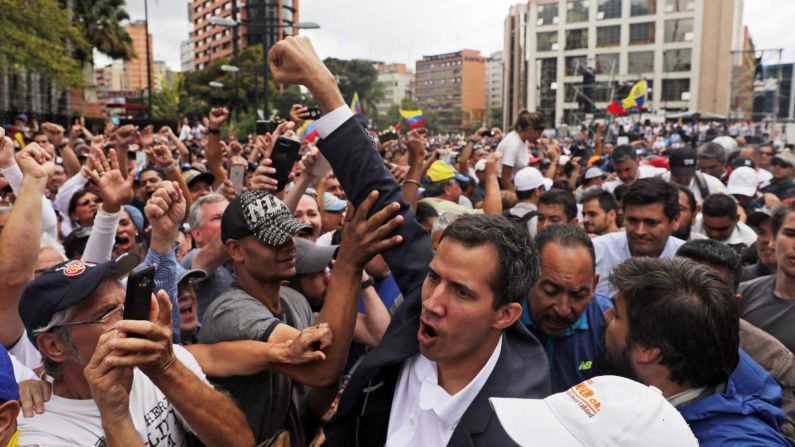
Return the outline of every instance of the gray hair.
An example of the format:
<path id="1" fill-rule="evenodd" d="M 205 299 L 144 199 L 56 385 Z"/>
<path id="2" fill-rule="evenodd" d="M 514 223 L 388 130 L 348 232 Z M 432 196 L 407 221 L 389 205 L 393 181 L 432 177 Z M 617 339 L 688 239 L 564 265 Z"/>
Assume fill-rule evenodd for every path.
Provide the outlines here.
<path id="1" fill-rule="evenodd" d="M 69 350 L 70 354 L 77 355 L 77 350 L 66 327 L 60 326 L 70 321 L 76 312 L 76 304 L 53 314 L 49 322 L 45 325 L 32 331 L 32 335 L 36 336 L 52 331 L 60 337 L 62 341 L 66 344 Z M 54 378 L 58 378 L 61 373 L 61 364 L 52 360 L 44 353 L 42 353 L 42 365 L 45 373 Z"/>
<path id="2" fill-rule="evenodd" d="M 726 149 L 721 145 L 717 143 L 713 142 L 709 142 L 702 145 L 698 148 L 697 155 L 698 160 L 717 160 L 721 162 L 725 162 L 728 157 L 728 153 Z"/>
<path id="3" fill-rule="evenodd" d="M 464 214 L 457 212 L 444 212 L 439 214 L 438 218 L 434 221 L 432 229 L 432 233 L 445 230 L 448 226 Z"/>
<path id="4" fill-rule="evenodd" d="M 67 259 L 63 245 L 56 240 L 53 236 L 46 232 L 41 234 L 40 248 L 40 252 L 46 249 L 51 249 L 59 254 L 63 261 L 66 261 Z"/>
<path id="5" fill-rule="evenodd" d="M 191 205 L 188 216 L 188 222 L 191 229 L 197 228 L 200 226 L 203 219 L 203 205 L 227 201 L 225 197 L 217 193 L 211 193 L 200 198 Z"/>

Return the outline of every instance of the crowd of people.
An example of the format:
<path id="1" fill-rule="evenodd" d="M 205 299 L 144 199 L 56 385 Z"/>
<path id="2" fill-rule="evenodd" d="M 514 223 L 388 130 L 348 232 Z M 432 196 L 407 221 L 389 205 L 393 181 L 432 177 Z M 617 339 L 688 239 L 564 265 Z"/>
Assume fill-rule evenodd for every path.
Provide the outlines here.
<path id="1" fill-rule="evenodd" d="M 91 130 L 79 119 L 67 129 L 55 123 L 33 123 L 24 114 L 0 134 L 0 371 L 0 445 L 204 446 L 435 446 L 440 445 L 795 446 L 795 264 L 795 152 L 748 124 L 614 122 L 571 130 L 553 126 L 542 112 L 522 111 L 510 130 L 480 128 L 471 135 L 432 135 L 419 127 L 395 138 L 381 138 L 345 105 L 334 76 L 316 55 L 307 37 L 289 37 L 272 47 L 268 60 L 277 83 L 305 85 L 322 113 L 313 139 L 297 133 L 309 116 L 308 107 L 297 104 L 270 132 L 239 138 L 226 132 L 229 111 L 216 107 L 192 127 L 186 118 L 176 129 L 107 124 Z M 152 265 L 154 286 L 147 318 L 127 316 L 140 267 Z M 300 142 L 299 157 L 285 166 L 283 146 Z"/>

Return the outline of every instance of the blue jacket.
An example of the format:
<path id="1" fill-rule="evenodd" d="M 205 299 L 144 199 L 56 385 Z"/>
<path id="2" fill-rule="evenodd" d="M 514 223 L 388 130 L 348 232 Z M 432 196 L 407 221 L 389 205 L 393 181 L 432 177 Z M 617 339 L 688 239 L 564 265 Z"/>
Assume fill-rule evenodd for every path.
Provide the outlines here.
<path id="1" fill-rule="evenodd" d="M 780 408 L 782 397 L 781 389 L 768 373 L 740 349 L 740 361 L 728 381 L 725 392 L 710 395 L 678 408 L 680 412 L 691 428 L 701 447 L 720 446 L 790 446 L 779 432 L 780 427 L 786 418 Z"/>
<path id="2" fill-rule="evenodd" d="M 603 313 L 613 306 L 612 301 L 603 295 L 597 293 L 593 297 L 578 320 L 561 335 L 556 337 L 551 337 L 544 334 L 532 319 L 526 300 L 523 305 L 522 323 L 537 337 L 544 347 L 550 364 L 550 371 L 553 393 L 562 392 L 583 381 L 602 374 L 604 351 L 604 334 L 607 324 Z"/>

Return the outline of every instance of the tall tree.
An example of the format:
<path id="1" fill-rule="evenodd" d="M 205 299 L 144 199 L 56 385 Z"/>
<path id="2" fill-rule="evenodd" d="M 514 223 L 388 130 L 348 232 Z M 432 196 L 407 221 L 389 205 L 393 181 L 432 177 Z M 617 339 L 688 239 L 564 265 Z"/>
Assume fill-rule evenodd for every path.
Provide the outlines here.
<path id="1" fill-rule="evenodd" d="M 113 59 L 130 60 L 136 56 L 131 37 L 123 27 L 122 22 L 130 19 L 125 7 L 125 0 L 60 0 L 64 2 L 68 1 L 73 4 L 74 12 L 74 21 L 88 40 L 91 46 L 103 54 Z M 76 51 L 75 57 L 79 60 L 85 62 L 93 62 L 93 55 L 91 50 L 87 51 Z"/>
<path id="2" fill-rule="evenodd" d="M 70 19 L 70 12 L 59 4 L 57 0 L 0 0 L 0 59 L 5 58 L 5 63 L 13 69 L 20 68 L 39 73 L 45 78 L 62 87 L 76 87 L 84 84 L 80 62 L 68 56 L 73 51 L 90 51 L 90 45 L 78 27 L 74 26 Z"/>

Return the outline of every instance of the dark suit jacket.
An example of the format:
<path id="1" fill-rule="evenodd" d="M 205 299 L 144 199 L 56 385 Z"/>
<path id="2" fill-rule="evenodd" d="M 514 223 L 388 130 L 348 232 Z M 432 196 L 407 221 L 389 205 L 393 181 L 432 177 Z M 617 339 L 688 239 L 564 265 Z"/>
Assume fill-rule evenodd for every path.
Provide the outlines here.
<path id="1" fill-rule="evenodd" d="M 417 223 L 413 210 L 400 199 L 401 188 L 388 170 L 358 117 L 353 117 L 320 143 L 319 148 L 330 163 L 349 199 L 357 206 L 371 190 L 377 189 L 380 193 L 374 212 L 393 202 L 400 202 L 404 223 L 397 231 L 404 238 L 404 244 L 383 253 L 401 290 L 405 300 L 393 317 L 381 343 L 371 351 L 354 372 L 346 387 L 334 418 L 324 428 L 330 446 L 376 446 L 385 444 L 393 395 L 403 362 L 419 352 L 417 337 L 421 307 L 421 288 L 433 255 L 429 233 Z M 462 417 L 448 444 L 452 446 L 484 445 L 488 446 L 513 444 L 502 428 L 488 402 L 489 397 L 543 398 L 550 394 L 550 382 L 546 355 L 540 344 L 518 320 L 504 332 L 502 351 L 492 374 Z"/>

